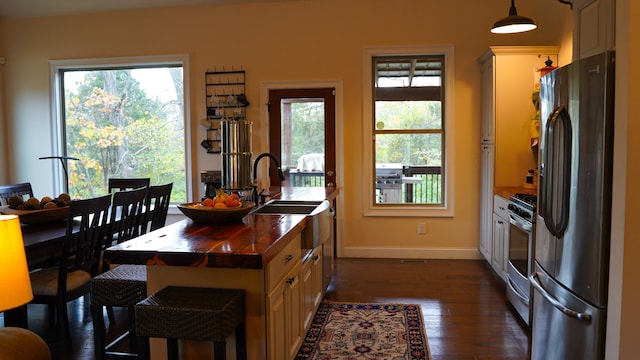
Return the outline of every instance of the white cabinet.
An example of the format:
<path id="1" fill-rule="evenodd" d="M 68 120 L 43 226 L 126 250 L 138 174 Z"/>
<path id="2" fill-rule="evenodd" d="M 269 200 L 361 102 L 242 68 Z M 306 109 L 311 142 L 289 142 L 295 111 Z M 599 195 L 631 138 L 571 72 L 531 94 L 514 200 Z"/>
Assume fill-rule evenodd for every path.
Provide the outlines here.
<path id="1" fill-rule="evenodd" d="M 507 211 L 508 202 L 509 201 L 495 194 L 494 199 L 492 237 L 492 248 L 491 265 L 499 276 L 505 281 L 507 280 L 507 271 L 509 244 L 509 230 L 510 232 L 508 209 Z"/>
<path id="2" fill-rule="evenodd" d="M 268 345 L 269 359 L 292 359 L 295 355 L 300 345 L 302 337 L 301 320 L 301 306 L 300 297 L 301 291 L 299 270 L 300 266 L 299 261 L 286 275 L 282 282 L 267 295 L 267 319 L 269 340 Z"/>
<path id="3" fill-rule="evenodd" d="M 574 19 L 573 40 L 573 59 L 576 60 L 600 53 L 607 50 L 615 50 L 615 0 L 573 0 L 573 15 Z"/>
<path id="4" fill-rule="evenodd" d="M 498 46 L 489 48 L 478 58 L 481 76 L 481 132 L 479 142 L 481 153 L 480 204 L 480 217 L 479 252 L 491 263 L 493 251 L 493 195 L 495 187 L 522 187 L 528 170 L 536 167 L 536 149 L 531 147 L 532 121 L 536 112 L 532 102 L 532 95 L 539 78 L 539 69 L 545 66 L 545 61 L 549 58 L 557 65 L 558 46 Z"/>
<path id="5" fill-rule="evenodd" d="M 293 359 L 301 343 L 303 334 L 302 327 L 301 283 L 300 278 L 301 252 L 300 234 L 297 239 L 293 241 L 271 260 L 265 269 L 266 293 L 267 350 L 269 360 L 282 360 Z"/>
<path id="6" fill-rule="evenodd" d="M 300 274 L 302 285 L 302 325 L 303 333 L 306 333 L 310 326 L 316 311 L 322 299 L 323 293 L 323 268 L 322 246 L 318 246 L 302 264 Z"/>
<path id="7" fill-rule="evenodd" d="M 493 192 L 494 148 L 494 144 L 483 144 L 481 147 L 481 186 L 480 235 L 480 240 L 479 249 L 481 253 L 487 261 L 491 261 L 492 245 L 492 208 Z"/>

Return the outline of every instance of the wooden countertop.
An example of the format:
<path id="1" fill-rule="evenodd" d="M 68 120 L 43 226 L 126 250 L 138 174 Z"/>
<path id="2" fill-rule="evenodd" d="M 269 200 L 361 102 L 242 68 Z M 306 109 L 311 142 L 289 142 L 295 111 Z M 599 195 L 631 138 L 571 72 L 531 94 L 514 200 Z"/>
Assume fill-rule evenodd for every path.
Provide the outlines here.
<path id="1" fill-rule="evenodd" d="M 521 193 L 537 195 L 537 189 L 532 189 L 521 187 L 494 187 L 494 195 L 498 195 L 508 200 L 509 198 L 517 193 Z"/>
<path id="2" fill-rule="evenodd" d="M 171 265 L 179 266 L 261 269 L 303 230 L 306 224 L 306 217 L 302 215 L 255 215 L 251 214 L 244 217 L 241 222 L 222 225 L 202 225 L 193 223 L 190 219 L 186 219 L 109 248 L 105 251 L 104 262 L 111 264 Z M 277 193 L 270 189 L 274 198 L 302 200 L 334 200 L 338 192 L 336 188 L 283 188 Z"/>

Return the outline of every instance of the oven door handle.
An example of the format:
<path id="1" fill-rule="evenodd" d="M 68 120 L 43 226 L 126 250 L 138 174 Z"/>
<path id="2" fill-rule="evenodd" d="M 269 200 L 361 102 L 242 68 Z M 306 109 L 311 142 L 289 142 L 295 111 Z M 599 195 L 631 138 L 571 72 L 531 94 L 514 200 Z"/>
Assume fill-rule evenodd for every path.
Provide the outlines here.
<path id="1" fill-rule="evenodd" d="M 509 213 L 509 218 L 510 224 L 528 233 L 532 233 L 533 227 L 532 223 L 523 220 L 517 216 L 512 213 Z"/>
<path id="2" fill-rule="evenodd" d="M 555 307 L 560 311 L 569 317 L 584 321 L 591 321 L 591 315 L 587 313 L 576 311 L 569 308 L 564 305 L 545 290 L 542 285 L 538 280 L 538 276 L 536 273 L 532 273 L 529 278 L 531 283 L 535 289 L 539 291 L 541 295 Z"/>

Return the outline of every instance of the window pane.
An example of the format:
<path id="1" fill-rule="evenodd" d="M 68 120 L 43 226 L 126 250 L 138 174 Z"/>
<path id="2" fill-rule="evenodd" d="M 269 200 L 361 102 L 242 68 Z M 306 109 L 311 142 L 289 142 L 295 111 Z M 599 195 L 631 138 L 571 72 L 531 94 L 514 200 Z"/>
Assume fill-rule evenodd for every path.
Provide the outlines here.
<path id="1" fill-rule="evenodd" d="M 442 134 L 376 134 L 376 203 L 408 203 L 441 205 L 444 186 L 442 172 Z"/>
<path id="2" fill-rule="evenodd" d="M 395 130 L 418 129 L 442 129 L 441 102 L 437 101 L 376 101 L 375 108 L 376 130 Z"/>
<path id="3" fill-rule="evenodd" d="M 283 170 L 297 169 L 298 170 L 309 170 L 300 167 L 299 161 L 301 156 L 309 154 L 324 154 L 324 123 L 325 105 L 323 99 L 294 98 L 282 99 L 281 104 L 281 137 L 282 141 L 281 158 L 282 165 Z M 317 170 L 324 170 L 317 166 Z"/>
<path id="4" fill-rule="evenodd" d="M 400 163 L 404 166 L 441 166 L 442 152 L 442 134 L 377 134 L 375 138 L 376 149 L 375 158 L 377 163 Z"/>
<path id="5" fill-rule="evenodd" d="M 114 177 L 128 178 L 137 177 L 150 177 L 152 184 L 174 183 L 171 199 L 173 203 L 186 201 L 186 191 L 183 104 L 183 73 L 181 67 L 145 67 L 101 70 L 79 71 L 67 70 L 63 71 L 65 118 L 66 154 L 81 160 L 69 162 L 69 192 L 72 198 L 87 198 L 106 194 L 108 179 Z"/>

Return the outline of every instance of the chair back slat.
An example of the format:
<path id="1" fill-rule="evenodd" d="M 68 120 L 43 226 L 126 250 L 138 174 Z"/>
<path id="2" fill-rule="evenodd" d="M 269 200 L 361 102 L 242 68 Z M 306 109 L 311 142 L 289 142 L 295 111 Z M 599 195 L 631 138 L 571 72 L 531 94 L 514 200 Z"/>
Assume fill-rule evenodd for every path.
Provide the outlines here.
<path id="1" fill-rule="evenodd" d="M 26 195 L 28 198 L 33 197 L 32 185 L 28 182 L 25 183 L 23 183 L 4 185 L 0 185 L 0 205 L 9 205 L 9 199 L 14 196 L 19 196 L 24 199 Z"/>
<path id="2" fill-rule="evenodd" d="M 150 183 L 150 178 L 108 178 L 108 192 L 111 193 L 114 191 L 121 191 L 140 188 L 145 187 L 149 187 Z"/>
<path id="3" fill-rule="evenodd" d="M 144 215 L 145 203 L 147 196 L 148 188 L 144 187 L 131 190 L 119 191 L 113 194 L 110 219 L 110 234 L 112 234 L 112 239 L 119 243 L 131 239 L 140 235 L 144 222 Z"/>
<path id="4" fill-rule="evenodd" d="M 152 186 L 149 189 L 145 205 L 145 217 L 144 224 L 142 228 L 142 234 L 146 233 L 147 229 L 151 231 L 164 227 L 165 225 L 169 206 L 173 183 L 167 183 L 169 184 Z"/>
<path id="5" fill-rule="evenodd" d="M 100 197 L 81 200 L 72 200 L 69 207 L 69 216 L 67 220 L 66 237 L 63 247 L 58 283 L 59 291 L 66 289 L 66 284 L 67 274 L 79 270 L 83 270 L 89 272 L 93 277 L 99 273 L 99 260 L 104 241 L 107 224 L 109 208 L 111 203 L 111 195 L 107 195 Z"/>

